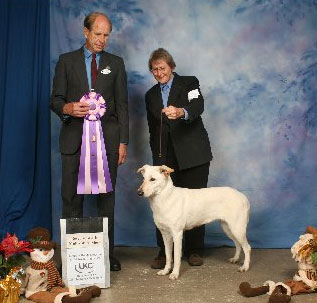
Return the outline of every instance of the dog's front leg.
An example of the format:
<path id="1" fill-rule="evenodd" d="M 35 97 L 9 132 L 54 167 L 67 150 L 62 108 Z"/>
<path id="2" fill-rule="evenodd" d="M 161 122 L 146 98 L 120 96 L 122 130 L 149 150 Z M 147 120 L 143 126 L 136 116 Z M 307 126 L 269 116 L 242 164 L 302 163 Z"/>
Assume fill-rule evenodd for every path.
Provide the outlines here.
<path id="1" fill-rule="evenodd" d="M 172 254 L 173 244 L 173 240 L 172 236 L 168 233 L 164 232 L 161 231 L 161 232 L 163 239 L 165 248 L 166 262 L 164 269 L 161 270 L 157 272 L 157 275 L 166 275 L 171 272 L 170 271 L 172 267 Z"/>
<path id="2" fill-rule="evenodd" d="M 180 267 L 181 263 L 182 249 L 182 245 L 183 231 L 178 231 L 180 232 L 176 232 L 173 234 L 174 248 L 174 265 L 172 273 L 170 274 L 169 279 L 174 280 L 178 279 L 179 275 Z"/>

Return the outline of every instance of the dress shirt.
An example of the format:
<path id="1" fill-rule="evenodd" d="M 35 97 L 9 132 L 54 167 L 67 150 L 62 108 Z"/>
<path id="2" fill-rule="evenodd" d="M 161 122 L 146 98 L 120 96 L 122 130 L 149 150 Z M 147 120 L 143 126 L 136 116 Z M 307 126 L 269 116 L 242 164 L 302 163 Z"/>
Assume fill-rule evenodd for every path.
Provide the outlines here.
<path id="1" fill-rule="evenodd" d="M 169 95 L 173 80 L 174 76 L 172 75 L 170 79 L 167 83 L 161 84 L 163 83 L 160 83 L 161 93 L 162 94 L 163 106 L 164 108 L 168 106 L 167 105 Z"/>

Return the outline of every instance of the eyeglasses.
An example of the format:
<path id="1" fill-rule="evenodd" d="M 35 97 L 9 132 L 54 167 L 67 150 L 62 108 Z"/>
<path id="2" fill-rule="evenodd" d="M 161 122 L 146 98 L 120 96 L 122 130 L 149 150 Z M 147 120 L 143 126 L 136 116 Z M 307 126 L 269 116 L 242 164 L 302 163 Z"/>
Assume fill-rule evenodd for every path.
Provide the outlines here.
<path id="1" fill-rule="evenodd" d="M 159 72 L 165 72 L 166 71 L 166 67 L 159 67 L 151 69 L 151 71 L 153 74 L 157 74 Z"/>

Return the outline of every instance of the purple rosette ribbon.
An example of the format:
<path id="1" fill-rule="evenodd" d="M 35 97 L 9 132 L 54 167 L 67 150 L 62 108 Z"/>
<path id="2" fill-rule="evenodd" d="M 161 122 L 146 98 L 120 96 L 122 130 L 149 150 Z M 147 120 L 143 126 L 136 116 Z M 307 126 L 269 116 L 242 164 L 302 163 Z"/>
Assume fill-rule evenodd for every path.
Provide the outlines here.
<path id="1" fill-rule="evenodd" d="M 100 94 L 93 92 L 89 92 L 84 95 L 79 102 L 84 102 L 90 104 L 90 109 L 84 118 L 82 141 L 77 189 L 77 194 L 95 194 L 111 192 L 113 189 L 109 171 L 108 163 L 100 118 L 104 115 L 106 108 L 106 102 Z"/>

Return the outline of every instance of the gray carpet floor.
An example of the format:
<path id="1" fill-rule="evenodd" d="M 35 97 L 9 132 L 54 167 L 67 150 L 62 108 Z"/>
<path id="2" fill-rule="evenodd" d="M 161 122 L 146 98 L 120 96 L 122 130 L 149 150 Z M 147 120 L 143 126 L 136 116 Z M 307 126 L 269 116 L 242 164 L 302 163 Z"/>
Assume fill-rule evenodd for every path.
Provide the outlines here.
<path id="1" fill-rule="evenodd" d="M 154 302 L 159 303 L 208 303 L 223 303 L 227 302 L 238 303 L 260 303 L 268 302 L 269 296 L 265 295 L 251 298 L 242 297 L 238 291 L 239 284 L 244 281 L 248 281 L 253 286 L 260 286 L 267 280 L 272 280 L 276 282 L 292 278 L 296 269 L 296 265 L 292 258 L 289 249 L 253 249 L 251 255 L 251 266 L 249 272 L 241 273 L 237 271 L 239 265 L 231 264 L 226 260 L 234 255 L 234 249 L 229 247 L 208 249 L 205 254 L 204 265 L 200 267 L 190 267 L 184 258 L 182 261 L 180 278 L 176 281 L 170 281 L 167 276 L 157 276 L 156 271 L 150 268 L 149 263 L 156 254 L 158 249 L 137 247 L 117 247 L 115 252 L 122 265 L 122 270 L 118 272 L 111 272 L 111 287 L 102 291 L 102 295 L 98 298 L 92 299 L 90 303 L 119 303 L 123 302 L 132 303 Z M 317 303 L 317 293 L 293 296 L 291 302 L 296 303 Z M 33 302 L 21 297 L 20 302 L 27 303 Z"/>

